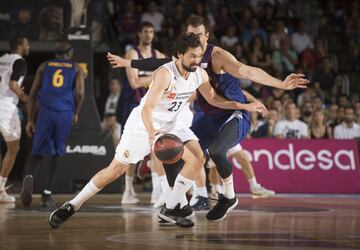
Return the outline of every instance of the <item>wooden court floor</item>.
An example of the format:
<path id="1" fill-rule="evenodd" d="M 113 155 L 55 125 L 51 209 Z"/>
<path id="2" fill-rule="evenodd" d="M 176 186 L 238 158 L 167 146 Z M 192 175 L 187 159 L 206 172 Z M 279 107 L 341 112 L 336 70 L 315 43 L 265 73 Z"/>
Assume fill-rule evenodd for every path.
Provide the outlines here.
<path id="1" fill-rule="evenodd" d="M 141 194 L 142 205 L 120 205 L 120 195 L 101 195 L 96 196 L 59 229 L 55 230 L 49 227 L 47 221 L 49 212 L 39 210 L 39 196 L 35 196 L 32 206 L 28 209 L 24 209 L 19 205 L 0 204 L 0 249 L 15 249 L 19 250 L 28 249 L 69 249 L 73 250 L 92 249 L 144 249 L 148 250 L 159 249 L 244 249 L 248 250 L 257 249 L 267 250 L 274 249 L 315 249 L 319 250 L 332 249 L 360 249 L 360 196 L 307 196 L 279 195 L 270 199 L 253 199 L 248 195 L 239 195 L 239 205 L 226 219 L 220 222 L 208 222 L 205 218 L 205 212 L 196 212 L 195 227 L 190 229 L 183 229 L 176 226 L 158 226 L 157 221 L 158 209 L 154 209 L 148 204 L 149 194 Z M 71 197 L 70 195 L 54 195 L 59 205 Z"/>

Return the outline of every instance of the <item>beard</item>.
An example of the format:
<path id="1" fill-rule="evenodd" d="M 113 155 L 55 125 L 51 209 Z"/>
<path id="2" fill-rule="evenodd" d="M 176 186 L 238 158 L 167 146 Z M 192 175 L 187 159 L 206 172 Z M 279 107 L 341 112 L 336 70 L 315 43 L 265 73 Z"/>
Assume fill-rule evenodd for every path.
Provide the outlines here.
<path id="1" fill-rule="evenodd" d="M 183 63 L 182 62 L 182 67 L 188 72 L 195 72 L 197 68 L 197 66 L 196 66 L 193 68 L 189 66 L 187 66 Z"/>

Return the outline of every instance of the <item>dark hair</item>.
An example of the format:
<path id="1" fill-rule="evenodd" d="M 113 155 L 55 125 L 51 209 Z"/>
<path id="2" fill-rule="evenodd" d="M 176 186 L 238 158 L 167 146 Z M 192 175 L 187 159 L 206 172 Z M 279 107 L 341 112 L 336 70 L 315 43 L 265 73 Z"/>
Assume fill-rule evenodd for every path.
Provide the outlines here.
<path id="1" fill-rule="evenodd" d="M 144 28 L 149 27 L 154 29 L 155 31 L 155 27 L 154 26 L 151 22 L 145 21 L 141 23 L 139 27 L 138 32 L 141 32 Z"/>
<path id="2" fill-rule="evenodd" d="M 175 49 L 176 49 L 175 54 L 185 54 L 188 49 L 190 48 L 194 48 L 201 47 L 201 44 L 199 39 L 195 34 L 191 33 L 189 34 L 184 34 L 180 36 L 177 40 Z"/>
<path id="3" fill-rule="evenodd" d="M 190 16 L 189 16 L 186 22 L 186 24 L 187 26 L 192 25 L 190 26 L 197 27 L 203 25 L 204 25 L 205 29 L 205 32 L 209 32 L 210 31 L 209 27 L 209 23 L 208 20 L 201 16 L 196 15 L 192 15 Z"/>
<path id="4" fill-rule="evenodd" d="M 22 45 L 22 44 L 25 38 L 26 39 L 25 37 L 13 37 L 15 38 L 11 38 L 9 41 L 9 46 L 12 51 L 17 49 L 18 46 Z"/>
<path id="5" fill-rule="evenodd" d="M 116 114 L 112 112 L 108 112 L 110 113 L 106 113 L 104 116 L 104 118 L 107 118 L 116 116 Z"/>
<path id="6" fill-rule="evenodd" d="M 71 45 L 68 41 L 62 40 L 63 41 L 58 41 L 55 46 L 55 54 L 58 55 L 64 55 L 68 53 L 73 49 Z"/>

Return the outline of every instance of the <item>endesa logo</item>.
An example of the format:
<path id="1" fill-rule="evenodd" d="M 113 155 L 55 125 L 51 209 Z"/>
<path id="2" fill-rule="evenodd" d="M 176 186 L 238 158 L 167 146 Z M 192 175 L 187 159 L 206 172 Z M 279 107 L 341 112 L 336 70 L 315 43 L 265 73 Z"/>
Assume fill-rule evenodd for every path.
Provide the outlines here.
<path id="1" fill-rule="evenodd" d="M 89 145 L 77 145 L 73 146 L 73 147 L 68 145 L 66 148 L 66 153 L 75 153 L 86 154 L 101 155 L 101 156 L 106 155 L 106 150 L 105 146 Z"/>
<path id="2" fill-rule="evenodd" d="M 264 164 L 271 170 L 276 170 L 289 171 L 297 169 L 308 171 L 312 170 L 316 168 L 325 171 L 333 169 L 338 169 L 342 171 L 352 171 L 356 170 L 356 158 L 355 154 L 357 154 L 354 149 L 342 149 L 338 150 L 323 148 L 319 148 L 316 150 L 310 150 L 303 147 L 295 148 L 293 143 L 289 143 L 286 148 L 283 147 L 278 149 L 270 148 L 257 148 L 250 151 L 245 150 L 250 160 L 250 161 L 257 162 Z M 240 169 L 241 167 L 234 158 L 232 160 L 235 166 Z"/>
<path id="3" fill-rule="evenodd" d="M 176 93 L 169 93 L 167 97 L 169 99 L 175 99 L 176 95 Z"/>

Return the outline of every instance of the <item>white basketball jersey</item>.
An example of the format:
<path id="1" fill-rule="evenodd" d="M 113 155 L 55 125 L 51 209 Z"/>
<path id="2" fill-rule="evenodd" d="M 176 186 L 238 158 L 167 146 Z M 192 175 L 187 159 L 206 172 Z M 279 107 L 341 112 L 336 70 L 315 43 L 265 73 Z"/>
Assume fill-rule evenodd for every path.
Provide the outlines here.
<path id="1" fill-rule="evenodd" d="M 13 71 L 13 65 L 15 61 L 22 58 L 19 54 L 13 53 L 11 54 L 4 54 L 4 55 L 0 57 L 0 98 L 7 101 L 11 102 L 16 105 L 17 105 L 18 101 L 18 96 L 11 90 L 9 86 L 10 80 L 11 75 Z M 18 81 L 19 86 L 20 88 L 24 79 L 24 75 Z"/>
<path id="2" fill-rule="evenodd" d="M 202 74 L 203 68 L 197 67 L 196 71 L 190 73 L 187 79 L 184 79 L 180 74 L 177 69 L 174 60 L 161 66 L 160 68 L 165 68 L 171 75 L 171 81 L 169 86 L 163 94 L 159 102 L 156 106 L 153 111 L 153 122 L 159 124 L 171 122 L 175 121 L 178 113 L 179 113 L 195 90 L 203 83 Z M 141 111 L 143 107 L 148 95 L 148 92 L 141 100 L 139 107 Z"/>

